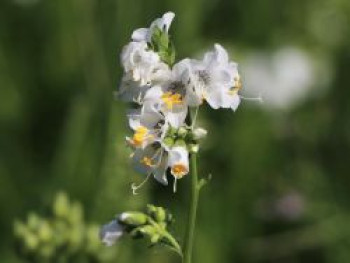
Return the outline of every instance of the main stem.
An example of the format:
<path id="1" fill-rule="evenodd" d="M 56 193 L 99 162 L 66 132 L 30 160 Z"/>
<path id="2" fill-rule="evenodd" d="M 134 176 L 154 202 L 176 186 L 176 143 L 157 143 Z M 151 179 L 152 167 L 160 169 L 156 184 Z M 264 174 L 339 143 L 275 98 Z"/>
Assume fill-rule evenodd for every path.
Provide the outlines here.
<path id="1" fill-rule="evenodd" d="M 191 263 L 192 261 L 192 255 L 194 236 L 197 209 L 199 196 L 198 178 L 197 167 L 197 154 L 195 153 L 191 153 L 190 160 L 190 166 L 191 188 L 191 201 L 189 209 L 189 213 L 188 222 L 185 241 L 184 246 L 184 254 L 183 263 Z"/>

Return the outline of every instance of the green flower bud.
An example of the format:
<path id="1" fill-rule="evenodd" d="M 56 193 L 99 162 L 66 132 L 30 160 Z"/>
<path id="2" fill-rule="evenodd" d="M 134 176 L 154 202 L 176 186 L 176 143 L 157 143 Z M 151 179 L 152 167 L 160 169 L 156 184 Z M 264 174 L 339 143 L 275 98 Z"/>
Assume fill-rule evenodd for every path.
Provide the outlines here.
<path id="1" fill-rule="evenodd" d="M 174 146 L 179 146 L 186 147 L 186 143 L 183 139 L 179 139 L 175 141 Z"/>
<path id="2" fill-rule="evenodd" d="M 180 127 L 177 132 L 177 135 L 181 138 L 185 138 L 188 133 L 188 130 L 184 127 Z"/>
<path id="3" fill-rule="evenodd" d="M 60 217 L 64 217 L 68 216 L 69 212 L 69 208 L 70 208 L 68 196 L 64 193 L 62 192 L 57 195 L 54 205 L 54 212 L 56 216 Z"/>
<path id="4" fill-rule="evenodd" d="M 177 129 L 173 127 L 170 127 L 167 131 L 167 136 L 171 137 L 175 137 L 175 136 L 177 133 Z"/>
<path id="5" fill-rule="evenodd" d="M 146 224 L 147 220 L 147 216 L 143 213 L 139 212 L 125 212 L 118 216 L 118 218 L 119 222 L 124 224 L 129 225 L 137 226 Z"/>
<path id="6" fill-rule="evenodd" d="M 160 240 L 161 236 L 158 232 L 156 228 L 150 225 L 148 225 L 138 228 L 138 232 L 144 236 L 147 236 L 150 240 L 152 244 L 154 244 L 158 242 Z"/>
<path id="7" fill-rule="evenodd" d="M 80 225 L 83 220 L 83 210 L 80 204 L 76 202 L 71 205 L 70 209 L 69 218 L 68 216 L 69 221 L 73 224 Z"/>
<path id="8" fill-rule="evenodd" d="M 164 209 L 161 207 L 157 207 L 157 209 L 153 216 L 154 216 L 154 217 L 157 222 L 161 222 L 165 221 L 166 217 L 166 213 Z"/>
<path id="9" fill-rule="evenodd" d="M 192 133 L 194 141 L 195 140 L 199 140 L 205 138 L 207 135 L 207 130 L 206 130 L 202 128 L 196 128 Z"/>
<path id="10" fill-rule="evenodd" d="M 166 137 L 165 139 L 164 137 L 163 143 L 169 147 L 172 147 L 174 144 L 174 139 L 171 137 Z"/>
<path id="11" fill-rule="evenodd" d="M 24 241 L 25 245 L 28 250 L 35 250 L 37 249 L 39 245 L 39 241 L 37 237 L 35 235 L 31 233 L 27 233 L 24 239 Z"/>
<path id="12" fill-rule="evenodd" d="M 41 223 L 41 219 L 36 214 L 32 213 L 30 213 L 28 217 L 27 225 L 30 230 L 32 231 L 36 231 L 40 225 Z"/>
<path id="13" fill-rule="evenodd" d="M 157 207 L 153 205 L 149 204 L 147 206 L 147 214 L 153 218 L 153 219 L 159 223 L 164 222 L 166 220 L 167 216 L 167 214 L 164 208 L 160 207 Z"/>
<path id="14" fill-rule="evenodd" d="M 197 153 L 199 150 L 199 145 L 197 144 L 189 144 L 188 147 L 189 152 L 193 153 Z"/>
<path id="15" fill-rule="evenodd" d="M 145 225 L 147 226 L 144 226 L 137 228 L 137 231 L 143 235 L 143 236 L 147 236 L 151 238 L 155 235 L 158 235 L 157 231 L 154 227 L 150 225 Z"/>
<path id="16" fill-rule="evenodd" d="M 41 241 L 45 242 L 49 242 L 53 236 L 52 230 L 48 222 L 46 221 L 44 221 L 41 225 L 38 231 L 38 237 Z"/>

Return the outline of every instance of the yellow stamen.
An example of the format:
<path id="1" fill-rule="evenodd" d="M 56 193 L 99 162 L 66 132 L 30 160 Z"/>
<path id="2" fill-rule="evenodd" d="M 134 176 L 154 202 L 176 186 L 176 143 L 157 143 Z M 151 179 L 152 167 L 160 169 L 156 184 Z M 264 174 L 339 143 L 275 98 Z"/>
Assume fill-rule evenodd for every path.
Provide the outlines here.
<path id="1" fill-rule="evenodd" d="M 238 76 L 234 78 L 234 86 L 229 92 L 228 91 L 229 95 L 234 95 L 238 93 L 238 91 L 242 88 L 242 84 L 239 74 Z"/>
<path id="2" fill-rule="evenodd" d="M 181 94 L 176 93 L 174 94 L 170 92 L 165 92 L 161 97 L 161 98 L 166 105 L 168 109 L 172 109 L 174 105 L 180 104 L 184 103 L 183 102 Z"/>
<path id="3" fill-rule="evenodd" d="M 172 174 L 177 178 L 181 178 L 188 173 L 188 170 L 186 166 L 182 164 L 175 164 L 171 169 Z"/>
<path id="4" fill-rule="evenodd" d="M 136 129 L 136 130 L 131 141 L 131 144 L 134 146 L 141 146 L 144 141 L 144 140 L 148 138 L 147 136 L 148 130 L 146 127 L 142 126 L 141 126 Z"/>
<path id="5" fill-rule="evenodd" d="M 154 165 L 152 159 L 148 157 L 143 157 L 141 161 L 140 159 L 140 163 L 141 163 L 149 167 L 153 166 Z"/>

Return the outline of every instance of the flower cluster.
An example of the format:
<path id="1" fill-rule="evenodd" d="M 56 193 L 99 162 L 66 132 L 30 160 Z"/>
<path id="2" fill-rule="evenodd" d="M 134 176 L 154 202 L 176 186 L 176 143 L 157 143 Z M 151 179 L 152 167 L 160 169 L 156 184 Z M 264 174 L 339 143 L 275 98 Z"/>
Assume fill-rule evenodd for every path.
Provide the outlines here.
<path id="1" fill-rule="evenodd" d="M 172 223 L 173 219 L 172 215 L 163 208 L 148 204 L 145 212 L 134 211 L 124 212 L 118 215 L 111 221 L 100 228 L 100 238 L 106 246 L 112 246 L 124 235 L 129 235 L 133 238 L 148 238 L 152 245 L 164 245 L 174 250 L 181 255 L 181 248 L 177 241 L 168 231 L 168 226 Z"/>
<path id="2" fill-rule="evenodd" d="M 140 28 L 134 31 L 131 38 L 133 40 L 122 49 L 121 62 L 124 72 L 118 94 L 121 99 L 138 105 L 128 112 L 129 126 L 134 131 L 133 135 L 127 138 L 127 143 L 133 148 L 132 161 L 136 170 L 148 176 L 153 175 L 156 180 L 163 184 L 168 184 L 167 171 L 169 171 L 176 181 L 189 173 L 189 152 L 198 150 L 198 141 L 206 135 L 206 130 L 194 127 L 195 120 L 188 124 L 190 108 L 196 109 L 206 101 L 212 109 L 227 108 L 236 110 L 240 102 L 240 97 L 238 93 L 241 87 L 241 82 L 236 63 L 230 61 L 226 51 L 220 44 L 215 44 L 213 49 L 205 54 L 202 60 L 191 59 L 187 58 L 175 63 L 175 51 L 169 35 L 169 29 L 175 13 L 169 12 L 152 22 L 149 28 Z"/>

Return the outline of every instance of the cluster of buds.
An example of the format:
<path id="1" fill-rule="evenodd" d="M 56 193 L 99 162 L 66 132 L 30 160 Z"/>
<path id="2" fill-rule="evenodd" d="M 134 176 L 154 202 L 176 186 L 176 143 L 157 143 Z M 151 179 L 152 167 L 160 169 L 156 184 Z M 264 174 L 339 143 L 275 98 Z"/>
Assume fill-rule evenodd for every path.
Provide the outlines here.
<path id="1" fill-rule="evenodd" d="M 198 151 L 198 141 L 207 134 L 205 129 L 195 129 L 195 120 L 190 123 L 186 123 L 191 108 L 195 108 L 197 113 L 199 107 L 206 101 L 212 109 L 227 108 L 236 110 L 240 102 L 241 97 L 237 92 L 242 88 L 237 64 L 229 60 L 226 50 L 220 45 L 216 43 L 212 51 L 206 52 L 202 60 L 186 58 L 175 64 L 175 50 L 169 34 L 169 29 L 175 14 L 169 12 L 152 22 L 149 28 L 140 28 L 135 30 L 131 37 L 131 41 L 124 48 L 121 55 L 121 63 L 123 67 L 124 73 L 118 93 L 119 97 L 124 100 L 136 104 L 128 114 L 129 126 L 135 133 L 131 136 L 126 138 L 128 144 L 133 149 L 132 160 L 134 168 L 148 177 L 152 174 L 156 180 L 164 185 L 168 184 L 167 171 L 169 171 L 176 181 L 189 173 L 189 153 Z"/>
<path id="2" fill-rule="evenodd" d="M 85 261 L 104 262 L 111 262 L 116 256 L 114 251 L 106 251 L 106 247 L 102 246 L 98 237 L 99 226 L 95 224 L 85 224 L 83 217 L 83 211 L 81 205 L 75 202 L 71 203 L 66 194 L 60 192 L 57 196 L 53 206 L 53 216 L 48 218 L 42 217 L 34 213 L 30 213 L 26 222 L 15 221 L 14 226 L 14 230 L 19 256 L 31 262 L 61 262 L 61 260 L 73 259 L 77 257 L 85 259 Z"/>
<path id="3" fill-rule="evenodd" d="M 147 205 L 147 208 L 145 212 L 134 211 L 124 212 L 118 215 L 110 222 L 102 227 L 100 231 L 100 237 L 103 243 L 108 246 L 111 246 L 117 242 L 123 235 L 128 235 L 135 239 L 144 238 L 148 239 L 152 245 L 163 245 L 167 246 L 181 254 L 181 248 L 177 242 L 168 231 L 168 226 L 172 223 L 173 219 L 172 215 L 163 208 L 152 205 Z"/>

